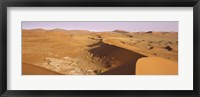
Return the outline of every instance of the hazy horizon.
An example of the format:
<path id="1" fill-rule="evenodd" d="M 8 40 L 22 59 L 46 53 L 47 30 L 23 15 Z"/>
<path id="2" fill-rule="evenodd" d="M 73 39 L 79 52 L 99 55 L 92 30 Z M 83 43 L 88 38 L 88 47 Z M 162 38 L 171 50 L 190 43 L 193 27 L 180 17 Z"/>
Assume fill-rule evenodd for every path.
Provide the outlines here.
<path id="1" fill-rule="evenodd" d="M 157 31 L 174 32 L 178 32 L 178 21 L 130 21 L 124 22 L 126 21 L 120 22 L 122 21 L 106 22 L 99 21 L 93 22 L 71 22 L 65 21 L 67 22 L 59 21 L 23 21 L 21 25 L 22 29 L 28 29 L 26 30 L 35 29 L 42 29 L 49 30 L 56 29 L 73 30 L 86 30 L 98 32 L 104 31 L 108 31 L 121 30 L 132 32 L 140 32 L 153 31 Z"/>

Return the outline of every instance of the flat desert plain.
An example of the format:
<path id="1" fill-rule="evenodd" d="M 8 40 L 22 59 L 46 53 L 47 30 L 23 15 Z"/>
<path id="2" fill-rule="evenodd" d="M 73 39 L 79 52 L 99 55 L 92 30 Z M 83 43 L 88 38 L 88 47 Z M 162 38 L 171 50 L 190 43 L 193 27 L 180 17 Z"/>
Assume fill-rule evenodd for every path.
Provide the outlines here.
<path id="1" fill-rule="evenodd" d="M 121 30 L 108 31 L 102 32 L 95 32 L 84 30 L 73 30 L 55 29 L 51 30 L 37 29 L 32 29 L 28 30 L 24 29 L 22 31 L 22 75 L 178 75 L 178 32 L 156 32 L 152 31 L 144 32 L 129 32 Z"/>

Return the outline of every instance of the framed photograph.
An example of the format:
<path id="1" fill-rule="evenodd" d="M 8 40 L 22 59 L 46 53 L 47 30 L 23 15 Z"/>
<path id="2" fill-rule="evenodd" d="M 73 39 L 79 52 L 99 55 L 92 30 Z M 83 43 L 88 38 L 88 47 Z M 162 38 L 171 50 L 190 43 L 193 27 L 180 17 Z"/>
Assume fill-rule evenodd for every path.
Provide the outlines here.
<path id="1" fill-rule="evenodd" d="M 5 0 L 0 2 L 0 20 L 1 28 L 0 52 L 1 56 L 0 61 L 1 70 L 0 75 L 0 95 L 3 97 L 50 97 L 63 97 L 72 96 L 76 97 L 95 96 L 103 96 L 108 97 L 113 96 L 122 97 L 152 97 L 156 96 L 163 97 L 190 97 L 199 96 L 199 70 L 199 22 L 200 4 L 199 0 L 107 0 L 44 0 L 36 0 L 32 1 L 24 0 Z"/>

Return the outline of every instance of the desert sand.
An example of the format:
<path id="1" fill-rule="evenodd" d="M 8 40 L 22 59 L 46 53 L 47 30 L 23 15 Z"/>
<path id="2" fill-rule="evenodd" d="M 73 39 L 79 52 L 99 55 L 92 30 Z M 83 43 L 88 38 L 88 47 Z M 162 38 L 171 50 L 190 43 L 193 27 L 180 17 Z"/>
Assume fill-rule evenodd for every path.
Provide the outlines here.
<path id="1" fill-rule="evenodd" d="M 22 31 L 22 56 L 23 62 L 22 67 L 22 75 L 55 75 L 59 74 L 70 75 L 178 75 L 178 32 L 156 32 L 152 31 L 144 32 L 129 32 L 121 30 L 108 31 L 102 32 L 95 32 L 84 30 L 73 30 L 55 29 L 51 30 L 37 29 L 32 29 L 28 30 L 24 29 Z"/>
<path id="2" fill-rule="evenodd" d="M 146 57 L 144 58 L 140 58 L 137 62 L 136 69 L 137 67 L 136 71 L 136 75 L 154 75 L 158 74 L 163 75 L 167 74 L 170 75 L 174 75 L 178 74 L 178 67 L 176 62 L 166 60 L 166 59 L 159 57 Z"/>

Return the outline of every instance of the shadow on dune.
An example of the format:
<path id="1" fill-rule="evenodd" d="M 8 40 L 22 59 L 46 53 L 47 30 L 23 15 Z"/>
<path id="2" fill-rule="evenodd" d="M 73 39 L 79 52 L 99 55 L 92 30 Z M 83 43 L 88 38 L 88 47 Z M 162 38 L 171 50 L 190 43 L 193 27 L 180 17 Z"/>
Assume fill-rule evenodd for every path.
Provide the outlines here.
<path id="1" fill-rule="evenodd" d="M 102 73 L 102 75 L 135 75 L 136 69 L 136 63 L 139 58 L 144 57 L 145 57 L 145 56 L 135 52 L 119 47 L 112 45 L 107 44 L 101 41 L 96 44 L 97 45 L 99 45 L 99 47 L 91 49 L 91 50 L 88 51 L 94 55 L 94 57 L 100 57 L 100 58 L 104 57 L 108 58 L 112 58 L 118 61 L 119 63 L 120 64 L 116 67 L 108 71 Z M 90 46 L 94 46 L 96 45 L 92 45 Z"/>

